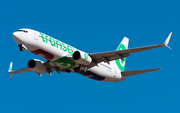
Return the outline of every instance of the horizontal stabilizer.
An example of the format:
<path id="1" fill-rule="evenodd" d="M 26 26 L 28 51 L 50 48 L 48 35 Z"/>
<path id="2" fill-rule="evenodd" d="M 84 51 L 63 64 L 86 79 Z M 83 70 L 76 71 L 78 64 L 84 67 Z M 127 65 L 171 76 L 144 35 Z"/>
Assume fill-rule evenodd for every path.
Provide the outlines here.
<path id="1" fill-rule="evenodd" d="M 159 69 L 152 69 L 142 70 L 128 71 L 121 72 L 123 76 L 126 76 L 124 77 L 135 75 L 149 72 L 154 71 L 161 70 L 161 68 L 157 68 Z"/>

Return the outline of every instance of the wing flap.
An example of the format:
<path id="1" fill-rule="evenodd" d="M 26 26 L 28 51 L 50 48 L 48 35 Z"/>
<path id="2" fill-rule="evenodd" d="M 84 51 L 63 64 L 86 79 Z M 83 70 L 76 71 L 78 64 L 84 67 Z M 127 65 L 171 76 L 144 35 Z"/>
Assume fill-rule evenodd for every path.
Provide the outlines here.
<path id="1" fill-rule="evenodd" d="M 155 71 L 160 70 L 162 69 L 160 68 L 156 69 L 151 69 L 141 70 L 127 71 L 121 72 L 122 75 L 126 77 L 129 76 L 131 76 L 144 73 Z"/>

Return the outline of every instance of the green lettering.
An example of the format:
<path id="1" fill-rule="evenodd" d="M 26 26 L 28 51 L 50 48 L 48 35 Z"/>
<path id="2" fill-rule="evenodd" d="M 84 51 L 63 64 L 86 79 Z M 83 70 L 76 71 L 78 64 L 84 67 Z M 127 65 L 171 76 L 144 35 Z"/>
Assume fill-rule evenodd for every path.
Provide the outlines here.
<path id="1" fill-rule="evenodd" d="M 45 42 L 44 35 L 45 34 L 41 33 L 40 34 L 42 37 L 43 42 Z"/>
<path id="2" fill-rule="evenodd" d="M 68 50 L 69 54 L 73 54 L 73 50 L 71 46 L 67 45 Z"/>
<path id="3" fill-rule="evenodd" d="M 62 51 L 62 43 L 60 41 L 60 48 Z"/>
<path id="4" fill-rule="evenodd" d="M 57 49 L 59 45 L 61 50 L 62 49 L 62 45 L 60 41 L 56 40 L 56 45 Z"/>
<path id="5" fill-rule="evenodd" d="M 64 51 L 65 51 L 66 53 L 67 49 L 66 45 L 63 43 L 62 42 L 63 50 Z"/>
<path id="6" fill-rule="evenodd" d="M 57 49 L 59 44 L 60 46 L 60 43 L 57 39 L 56 42 L 56 47 Z"/>
<path id="7" fill-rule="evenodd" d="M 48 42 L 48 37 L 49 36 L 45 35 L 46 43 Z"/>
<path id="8" fill-rule="evenodd" d="M 51 45 L 55 47 L 55 40 L 51 37 L 49 37 L 50 43 Z"/>

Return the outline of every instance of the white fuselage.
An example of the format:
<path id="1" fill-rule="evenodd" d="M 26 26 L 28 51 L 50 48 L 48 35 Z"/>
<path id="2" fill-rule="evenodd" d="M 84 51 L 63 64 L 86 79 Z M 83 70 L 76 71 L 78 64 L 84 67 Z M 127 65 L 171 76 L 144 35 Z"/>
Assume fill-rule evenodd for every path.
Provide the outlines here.
<path id="1" fill-rule="evenodd" d="M 73 68 L 80 66 L 81 65 L 77 63 L 71 59 L 71 60 L 64 58 L 65 57 L 72 57 L 72 55 L 75 51 L 79 50 L 67 44 L 49 36 L 40 32 L 34 30 L 28 29 L 20 29 L 20 30 L 13 33 L 13 37 L 16 43 L 19 45 L 23 44 L 27 49 L 27 50 L 44 58 L 55 63 L 58 67 L 63 68 L 68 70 L 72 70 L 70 71 L 74 73 Z M 121 72 L 115 65 L 111 65 L 115 62 L 114 61 L 110 61 L 112 62 L 106 63 L 102 62 L 97 64 L 97 66 L 95 66 L 86 70 L 81 70 L 78 72 L 77 73 L 81 74 L 89 78 L 102 81 L 112 81 L 116 82 L 120 81 L 125 80 L 125 76 L 124 78 L 121 74 Z"/>

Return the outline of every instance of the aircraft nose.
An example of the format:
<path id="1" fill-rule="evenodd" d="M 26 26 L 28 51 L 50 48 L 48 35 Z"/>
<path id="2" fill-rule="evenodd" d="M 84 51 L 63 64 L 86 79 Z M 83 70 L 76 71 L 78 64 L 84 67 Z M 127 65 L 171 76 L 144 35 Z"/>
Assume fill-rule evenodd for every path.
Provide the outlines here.
<path id="1" fill-rule="evenodd" d="M 18 32 L 14 32 L 12 35 L 12 36 L 16 43 L 19 43 L 17 44 L 21 43 L 20 38 L 21 38 L 21 34 Z"/>
<path id="2" fill-rule="evenodd" d="M 17 39 L 19 36 L 17 32 L 14 32 L 12 35 L 14 39 Z"/>

